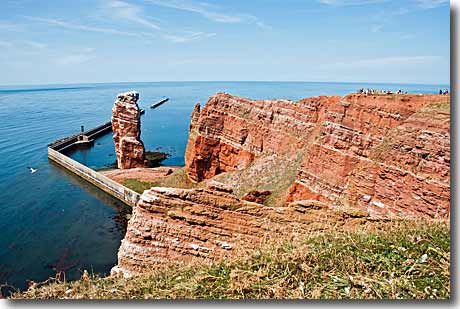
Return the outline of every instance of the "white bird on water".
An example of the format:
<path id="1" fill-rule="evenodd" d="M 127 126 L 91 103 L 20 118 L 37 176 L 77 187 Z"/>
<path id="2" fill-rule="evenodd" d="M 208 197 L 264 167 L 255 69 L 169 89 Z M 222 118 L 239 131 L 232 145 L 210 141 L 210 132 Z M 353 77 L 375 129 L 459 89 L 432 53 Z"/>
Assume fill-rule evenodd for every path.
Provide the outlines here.
<path id="1" fill-rule="evenodd" d="M 30 171 L 31 174 L 32 172 L 32 174 L 38 171 L 36 170 L 38 169 L 31 168 L 33 167 L 28 167 Z"/>

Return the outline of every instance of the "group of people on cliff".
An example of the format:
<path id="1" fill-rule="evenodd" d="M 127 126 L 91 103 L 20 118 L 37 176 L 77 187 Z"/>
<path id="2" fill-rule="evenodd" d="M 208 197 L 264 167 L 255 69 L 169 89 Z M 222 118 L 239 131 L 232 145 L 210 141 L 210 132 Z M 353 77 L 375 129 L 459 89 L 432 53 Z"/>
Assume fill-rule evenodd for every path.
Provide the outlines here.
<path id="1" fill-rule="evenodd" d="M 367 94 L 365 95 L 372 94 L 395 94 L 393 93 L 400 94 L 407 94 L 407 91 L 405 92 L 400 89 L 399 89 L 395 92 L 394 92 L 390 90 L 384 90 L 368 88 L 363 88 L 359 89 L 359 91 L 360 94 Z"/>
<path id="2" fill-rule="evenodd" d="M 439 92 L 440 95 L 448 95 L 449 94 L 449 90 L 447 89 L 440 89 Z"/>

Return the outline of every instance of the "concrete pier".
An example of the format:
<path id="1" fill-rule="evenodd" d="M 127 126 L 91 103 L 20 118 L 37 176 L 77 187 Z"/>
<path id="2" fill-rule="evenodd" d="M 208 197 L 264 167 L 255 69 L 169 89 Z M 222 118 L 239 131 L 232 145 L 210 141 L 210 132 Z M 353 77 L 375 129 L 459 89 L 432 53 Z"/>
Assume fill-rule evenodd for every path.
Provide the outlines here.
<path id="1" fill-rule="evenodd" d="M 92 144 L 96 138 L 112 131 L 111 121 L 86 131 L 56 141 L 48 145 L 48 158 L 75 174 L 128 205 L 134 207 L 139 199 L 140 198 L 140 194 L 118 183 L 65 155 L 67 151 L 83 144 Z M 144 112 L 142 109 L 141 114 Z"/>
<path id="2" fill-rule="evenodd" d="M 68 137 L 61 139 L 57 140 L 47 146 L 57 151 L 63 153 L 72 149 L 80 145 L 91 144 L 93 143 L 95 139 L 108 133 L 112 131 L 112 126 L 110 121 L 96 127 Z M 145 110 L 141 109 L 140 112 L 141 115 L 145 113 Z"/>

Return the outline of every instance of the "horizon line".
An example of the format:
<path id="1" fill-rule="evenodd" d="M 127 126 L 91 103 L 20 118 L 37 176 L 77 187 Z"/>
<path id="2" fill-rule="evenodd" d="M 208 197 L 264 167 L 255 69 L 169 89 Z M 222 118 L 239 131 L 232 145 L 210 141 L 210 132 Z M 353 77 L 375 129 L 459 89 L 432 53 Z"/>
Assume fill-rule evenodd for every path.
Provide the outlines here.
<path id="1" fill-rule="evenodd" d="M 29 86 L 42 86 L 65 85 L 97 84 L 119 84 L 142 83 L 206 83 L 204 82 L 213 83 L 261 83 L 326 83 L 349 84 L 378 84 L 401 85 L 419 85 L 446 86 L 450 87 L 451 82 L 445 83 L 407 82 L 396 82 L 374 81 L 325 81 L 303 80 L 164 80 L 162 81 L 128 81 L 106 82 L 76 82 L 54 83 L 47 83 L 41 84 L 33 83 L 15 84 L 17 83 L 5 84 L 0 84 L 0 87 Z"/>

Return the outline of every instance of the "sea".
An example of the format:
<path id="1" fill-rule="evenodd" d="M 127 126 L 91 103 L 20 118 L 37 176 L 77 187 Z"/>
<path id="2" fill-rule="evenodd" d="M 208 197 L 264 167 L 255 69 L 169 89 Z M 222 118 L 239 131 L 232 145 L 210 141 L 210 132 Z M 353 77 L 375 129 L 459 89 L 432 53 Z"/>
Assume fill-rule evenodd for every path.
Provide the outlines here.
<path id="1" fill-rule="evenodd" d="M 183 165 L 189 127 L 190 115 L 196 102 L 204 105 L 209 97 L 218 92 L 226 92 L 234 95 L 256 99 L 271 99 L 282 98 L 294 100 L 317 95 L 344 95 L 362 88 L 382 89 L 395 91 L 399 89 L 412 93 L 438 93 L 440 89 L 450 89 L 448 85 L 351 83 L 303 82 L 143 82 L 130 83 L 0 86 L 0 287 L 4 294 L 15 289 L 26 289 L 30 281 L 39 282 L 56 277 L 56 270 L 65 270 L 64 274 L 67 281 L 80 278 L 85 269 L 91 274 L 107 275 L 117 262 L 117 251 L 126 230 L 127 216 L 131 211 L 129 207 L 48 160 L 47 155 L 47 145 L 57 139 L 78 133 L 82 124 L 86 130 L 111 120 L 111 107 L 118 93 L 134 90 L 140 93 L 139 106 L 147 111 L 141 118 L 141 137 L 147 150 L 168 152 L 170 156 L 163 165 Z M 72 158 L 94 169 L 99 169 L 113 164 L 115 160 L 114 146 L 111 133 L 97 139 L 93 147 L 71 153 Z M 149 105 L 167 96 L 169 101 L 155 109 L 150 109 Z M 36 169 L 36 173 L 31 173 L 29 167 Z"/>

